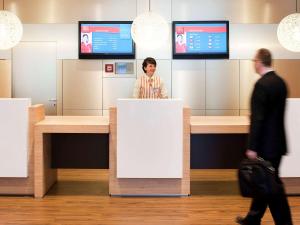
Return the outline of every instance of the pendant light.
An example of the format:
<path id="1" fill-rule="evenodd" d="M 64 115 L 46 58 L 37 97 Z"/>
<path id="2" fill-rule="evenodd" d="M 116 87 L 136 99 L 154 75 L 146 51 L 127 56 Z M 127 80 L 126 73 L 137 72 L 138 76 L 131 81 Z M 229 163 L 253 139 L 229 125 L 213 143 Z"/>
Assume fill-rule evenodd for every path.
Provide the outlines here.
<path id="1" fill-rule="evenodd" d="M 21 39 L 23 32 L 23 28 L 21 22 L 17 16 L 11 12 L 3 10 L 1 10 L 0 13 L 0 49 L 9 49 L 15 46 Z"/>
<path id="2" fill-rule="evenodd" d="M 277 31 L 277 36 L 280 43 L 283 47 L 291 51 L 296 52 L 300 52 L 300 13 L 295 13 L 289 15 L 282 19 L 278 26 Z"/>
<path id="3" fill-rule="evenodd" d="M 169 38 L 169 25 L 163 17 L 158 14 L 151 11 L 151 0 L 149 0 L 149 11 L 141 14 L 137 16 L 134 20 L 132 24 L 131 31 L 132 38 L 139 48 L 152 50 L 161 47 Z"/>

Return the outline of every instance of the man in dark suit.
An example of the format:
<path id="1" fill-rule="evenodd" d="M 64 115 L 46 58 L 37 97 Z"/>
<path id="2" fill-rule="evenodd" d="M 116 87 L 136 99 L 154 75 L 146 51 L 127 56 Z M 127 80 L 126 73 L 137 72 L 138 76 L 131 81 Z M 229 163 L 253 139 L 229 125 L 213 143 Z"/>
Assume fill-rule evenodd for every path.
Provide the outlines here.
<path id="1" fill-rule="evenodd" d="M 284 80 L 275 73 L 272 68 L 272 59 L 270 51 L 266 49 L 259 49 L 255 56 L 254 60 L 255 71 L 262 77 L 256 82 L 251 99 L 251 121 L 248 145 L 246 156 L 251 159 L 255 159 L 259 156 L 271 162 L 276 171 L 278 182 L 282 183 L 279 177 L 278 171 L 282 155 L 286 154 L 287 150 L 284 125 L 284 116 L 287 93 L 287 88 Z M 291 213 L 284 189 L 281 193 L 275 196 L 263 198 L 253 198 L 250 210 L 245 218 L 238 217 L 236 221 L 237 223 L 247 225 L 259 225 L 268 205 L 276 225 L 292 225 Z"/>

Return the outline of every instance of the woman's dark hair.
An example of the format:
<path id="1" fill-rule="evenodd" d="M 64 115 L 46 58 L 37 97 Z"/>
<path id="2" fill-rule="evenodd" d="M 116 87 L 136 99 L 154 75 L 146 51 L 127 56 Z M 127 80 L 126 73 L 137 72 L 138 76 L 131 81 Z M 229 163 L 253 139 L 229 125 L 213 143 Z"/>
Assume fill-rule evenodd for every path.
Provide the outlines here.
<path id="1" fill-rule="evenodd" d="M 147 57 L 146 60 L 145 58 L 142 64 L 142 68 L 145 73 L 146 73 L 146 70 L 143 68 L 147 67 L 148 64 L 153 64 L 156 68 L 156 60 L 155 59 L 151 57 Z"/>

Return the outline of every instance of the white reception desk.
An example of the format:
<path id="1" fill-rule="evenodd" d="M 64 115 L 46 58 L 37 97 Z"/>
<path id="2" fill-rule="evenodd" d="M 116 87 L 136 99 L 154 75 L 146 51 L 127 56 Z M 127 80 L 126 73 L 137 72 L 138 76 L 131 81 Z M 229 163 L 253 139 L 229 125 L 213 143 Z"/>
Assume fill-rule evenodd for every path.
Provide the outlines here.
<path id="1" fill-rule="evenodd" d="M 34 171 L 33 166 L 33 134 L 34 124 L 40 120 L 44 119 L 44 110 L 42 105 L 31 106 L 31 100 L 27 98 L 0 98 L 0 194 L 34 194 L 33 181 L 33 177 Z"/>
<path id="2" fill-rule="evenodd" d="M 183 116 L 183 104 L 182 100 L 165 99 L 160 101 L 155 100 L 119 99 L 117 105 L 117 178 L 182 178 L 182 172 L 183 138 L 182 140 L 183 125 L 182 120 Z"/>
<path id="3" fill-rule="evenodd" d="M 280 168 L 281 177 L 286 177 L 291 178 L 300 177 L 300 168 L 299 164 L 300 156 L 300 99 L 293 98 L 295 99 L 288 99 L 287 101 L 285 121 L 288 150 L 288 154 L 284 157 L 283 158 L 282 165 Z"/>
<path id="4" fill-rule="evenodd" d="M 158 100 L 142 99 L 119 99 L 117 103 L 117 108 L 110 109 L 110 138 L 109 149 L 110 155 L 109 159 L 110 171 L 110 178 L 109 191 L 111 195 L 190 195 L 190 189 L 190 109 L 184 109 L 182 100 L 176 99 L 164 99 Z"/>
<path id="5" fill-rule="evenodd" d="M 0 177 L 27 177 L 28 175 L 28 141 L 29 119 L 28 115 L 29 107 L 31 104 L 31 99 L 12 99 L 8 98 L 6 99 L 1 99 L 0 102 Z"/>

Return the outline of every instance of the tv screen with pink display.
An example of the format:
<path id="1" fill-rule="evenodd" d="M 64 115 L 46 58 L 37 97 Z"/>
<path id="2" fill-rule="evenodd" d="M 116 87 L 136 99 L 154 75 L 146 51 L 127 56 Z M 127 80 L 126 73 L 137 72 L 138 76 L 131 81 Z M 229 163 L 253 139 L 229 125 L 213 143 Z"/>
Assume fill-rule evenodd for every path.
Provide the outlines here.
<path id="1" fill-rule="evenodd" d="M 174 21 L 172 25 L 172 37 L 173 59 L 229 59 L 229 21 Z"/>
<path id="2" fill-rule="evenodd" d="M 131 36 L 131 21 L 79 21 L 79 40 L 78 44 L 79 54 L 79 59 L 135 59 L 135 46 L 133 40 Z"/>

